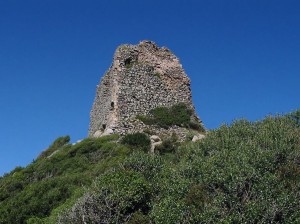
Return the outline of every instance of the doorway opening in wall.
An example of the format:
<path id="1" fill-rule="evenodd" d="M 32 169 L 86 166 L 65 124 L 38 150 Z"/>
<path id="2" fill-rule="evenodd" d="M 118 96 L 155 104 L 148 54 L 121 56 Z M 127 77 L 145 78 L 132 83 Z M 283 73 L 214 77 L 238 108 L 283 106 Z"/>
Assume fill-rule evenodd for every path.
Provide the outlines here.
<path id="1" fill-rule="evenodd" d="M 111 102 L 111 110 L 115 109 L 114 108 L 114 102 Z"/>
<path id="2" fill-rule="evenodd" d="M 103 130 L 107 129 L 106 128 L 106 124 L 103 124 L 102 127 Z"/>

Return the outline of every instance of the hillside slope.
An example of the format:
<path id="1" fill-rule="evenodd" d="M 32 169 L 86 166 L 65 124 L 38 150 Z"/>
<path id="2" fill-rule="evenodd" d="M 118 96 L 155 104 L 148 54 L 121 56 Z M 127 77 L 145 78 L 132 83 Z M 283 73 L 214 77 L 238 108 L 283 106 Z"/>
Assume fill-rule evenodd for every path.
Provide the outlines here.
<path id="1" fill-rule="evenodd" d="M 148 142 L 147 137 L 139 142 L 119 141 L 117 134 L 96 139 L 88 138 L 74 145 L 68 144 L 69 136 L 59 138 L 31 164 L 24 168 L 19 167 L 0 178 L 0 223 L 129 223 L 300 223 L 300 110 L 291 115 L 270 117 L 258 122 L 251 122 L 244 120 L 236 121 L 230 126 L 224 125 L 217 129 L 209 132 L 206 138 L 195 143 L 188 141 L 178 146 L 175 137 L 166 139 L 156 155 L 147 153 Z"/>

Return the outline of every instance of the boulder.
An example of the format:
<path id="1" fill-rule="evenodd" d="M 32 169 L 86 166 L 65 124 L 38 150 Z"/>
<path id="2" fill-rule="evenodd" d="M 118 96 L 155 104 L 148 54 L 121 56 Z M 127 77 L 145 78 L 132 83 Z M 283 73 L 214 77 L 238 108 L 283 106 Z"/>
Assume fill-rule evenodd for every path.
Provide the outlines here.
<path id="1" fill-rule="evenodd" d="M 104 131 L 98 130 L 93 134 L 93 137 L 97 138 L 102 136 L 103 132 Z"/>
<path id="2" fill-rule="evenodd" d="M 114 132 L 112 129 L 108 128 L 107 129 L 106 128 L 101 136 L 105 136 L 113 134 Z"/>
<path id="3" fill-rule="evenodd" d="M 158 145 L 162 144 L 162 141 L 154 142 L 151 141 L 151 147 L 150 152 L 153 153 L 155 152 L 155 147 Z"/>
<path id="4" fill-rule="evenodd" d="M 160 137 L 156 135 L 152 135 L 151 137 L 150 135 L 151 142 L 157 142 L 161 141 Z"/>
<path id="5" fill-rule="evenodd" d="M 196 134 L 198 135 L 194 135 L 192 139 L 192 142 L 195 142 L 204 138 L 206 136 L 203 134 Z"/>
<path id="6" fill-rule="evenodd" d="M 104 131 L 98 130 L 94 133 L 93 137 L 97 138 L 100 137 L 110 135 L 114 133 L 114 130 L 109 128 L 105 129 Z"/>

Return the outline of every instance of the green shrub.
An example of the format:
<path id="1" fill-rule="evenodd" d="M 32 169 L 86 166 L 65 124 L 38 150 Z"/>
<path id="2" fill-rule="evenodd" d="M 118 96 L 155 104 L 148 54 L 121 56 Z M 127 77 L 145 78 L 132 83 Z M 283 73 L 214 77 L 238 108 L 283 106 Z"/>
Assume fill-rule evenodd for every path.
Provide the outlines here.
<path id="1" fill-rule="evenodd" d="M 184 217 L 188 214 L 186 205 L 180 200 L 176 200 L 176 199 L 170 196 L 166 196 L 166 197 L 161 198 L 153 207 L 150 214 L 151 220 L 155 223 L 162 224 L 169 223 L 167 224 L 178 223 L 190 223 L 188 222 L 183 222 Z"/>
<path id="2" fill-rule="evenodd" d="M 193 206 L 200 211 L 204 209 L 205 204 L 209 203 L 209 193 L 207 189 L 204 185 L 198 184 L 192 186 L 191 187 L 185 198 L 187 205 L 189 205 Z"/>
<path id="3" fill-rule="evenodd" d="M 141 150 L 148 152 L 151 146 L 151 141 L 147 134 L 141 133 L 132 133 L 134 134 L 129 134 L 125 135 L 121 141 L 121 143 L 129 146 L 136 149 L 143 149 Z"/>
<path id="4" fill-rule="evenodd" d="M 48 149 L 42 152 L 38 157 L 39 158 L 44 158 L 50 156 L 53 152 L 57 150 L 68 143 L 69 143 L 70 139 L 70 137 L 68 134 L 67 136 L 63 136 L 58 138 L 50 145 Z"/>
<path id="5" fill-rule="evenodd" d="M 156 150 L 161 154 L 169 153 L 173 153 L 178 149 L 179 145 L 178 139 L 175 133 L 173 133 L 170 137 L 162 141 L 162 144 L 156 146 Z"/>
<path id="6" fill-rule="evenodd" d="M 43 220 L 37 217 L 33 217 L 29 218 L 26 222 L 26 224 L 44 224 L 44 222 L 42 221 Z"/>
<path id="7" fill-rule="evenodd" d="M 295 121 L 295 122 L 299 127 L 300 123 L 300 110 L 296 110 L 298 111 L 293 112 L 290 114 L 290 118 Z"/>
<path id="8" fill-rule="evenodd" d="M 114 172 L 111 172 L 101 176 L 95 181 L 88 193 L 87 193 L 76 202 L 73 207 L 59 216 L 60 223 L 81 223 L 82 217 L 83 215 L 87 223 L 98 223 L 100 219 L 103 223 L 123 223 L 134 213 L 141 210 L 147 211 L 149 207 L 147 203 L 151 192 L 151 188 L 143 176 L 137 172 L 129 171 L 118 171 Z"/>
<path id="9" fill-rule="evenodd" d="M 151 130 L 152 129 L 147 128 L 143 130 L 143 132 L 151 136 L 152 135 L 156 135 L 157 133 L 156 132 Z"/>
<path id="10" fill-rule="evenodd" d="M 128 224 L 147 224 L 151 223 L 150 220 L 150 218 L 146 215 L 139 211 L 137 212 L 136 212 L 133 214 L 128 222 Z"/>
<path id="11" fill-rule="evenodd" d="M 205 130 L 202 124 L 197 123 L 193 122 L 190 121 L 189 123 L 185 126 L 191 129 L 196 130 L 203 133 L 205 132 Z"/>
<path id="12" fill-rule="evenodd" d="M 205 131 L 204 130 L 201 124 L 195 124 L 197 123 L 191 121 L 192 112 L 191 108 L 190 110 L 185 103 L 179 103 L 169 108 L 165 107 L 158 107 L 151 110 L 150 111 L 148 116 L 142 115 L 137 116 L 137 118 L 144 122 L 145 124 L 150 125 L 156 125 L 163 128 L 167 129 L 171 126 L 176 125 L 180 127 L 184 127 L 193 129 L 201 131 Z"/>
<path id="13" fill-rule="evenodd" d="M 70 139 L 70 136 L 68 135 L 66 136 L 60 137 L 55 140 L 51 145 L 50 148 L 58 148 L 65 145 L 65 144 L 69 143 Z"/>
<path id="14" fill-rule="evenodd" d="M 125 169 L 126 170 L 132 170 L 140 173 L 144 175 L 144 177 L 148 180 L 152 179 L 163 169 L 164 165 L 162 157 L 158 155 L 154 155 L 140 151 L 136 151 L 130 155 L 131 156 L 127 158 L 122 165 Z"/>

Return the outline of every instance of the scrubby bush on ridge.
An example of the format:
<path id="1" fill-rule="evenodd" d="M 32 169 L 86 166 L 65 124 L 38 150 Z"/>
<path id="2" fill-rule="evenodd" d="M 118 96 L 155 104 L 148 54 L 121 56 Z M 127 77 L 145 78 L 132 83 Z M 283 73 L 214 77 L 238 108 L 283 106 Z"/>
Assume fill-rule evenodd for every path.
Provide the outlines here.
<path id="1" fill-rule="evenodd" d="M 122 160 L 130 153 L 130 148 L 115 142 L 118 136 L 113 135 L 100 138 L 86 139 L 75 145 L 66 145 L 60 144 L 58 152 L 49 158 L 45 157 L 40 157 L 31 164 L 24 168 L 15 169 L 14 172 L 0 179 L 0 223 L 18 223 L 35 222 L 50 215 L 55 209 L 61 206 L 76 194 L 76 199 L 82 195 L 77 193 L 79 189 L 92 183 L 95 177 L 109 169 L 119 165 Z M 50 220 L 56 220 L 52 216 Z M 52 221 L 48 223 L 56 223 Z M 52 144 L 51 147 L 56 144 Z"/>
<path id="2" fill-rule="evenodd" d="M 68 136 L 63 136 L 58 138 L 49 146 L 47 150 L 43 151 L 38 157 L 39 158 L 43 158 L 49 156 L 57 150 L 63 146 L 69 143 L 70 139 L 70 136 L 66 135 Z"/>

